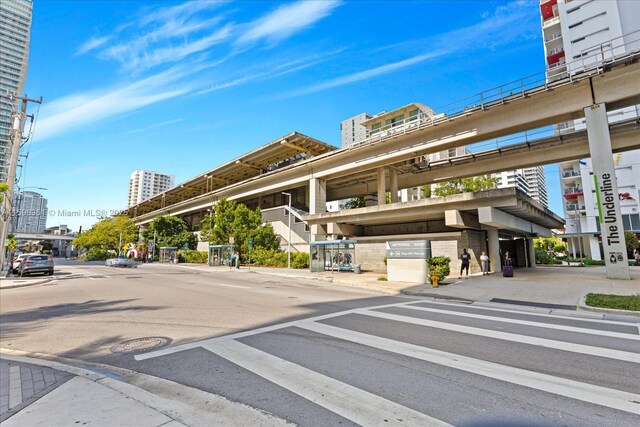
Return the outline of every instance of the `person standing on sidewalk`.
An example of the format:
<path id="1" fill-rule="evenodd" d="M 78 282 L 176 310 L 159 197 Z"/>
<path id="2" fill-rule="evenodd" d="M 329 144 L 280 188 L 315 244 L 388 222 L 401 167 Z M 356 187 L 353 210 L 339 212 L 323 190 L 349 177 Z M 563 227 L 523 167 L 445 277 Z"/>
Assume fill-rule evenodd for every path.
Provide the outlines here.
<path id="1" fill-rule="evenodd" d="M 460 258 L 461 260 L 461 264 L 459 280 L 460 279 L 462 278 L 463 271 L 467 270 L 466 271 L 466 278 L 468 279 L 470 261 L 471 257 L 466 248 L 465 248 Z"/>
<path id="2" fill-rule="evenodd" d="M 488 275 L 489 269 L 489 258 L 485 251 L 482 251 L 480 258 L 482 269 L 483 275 Z"/>

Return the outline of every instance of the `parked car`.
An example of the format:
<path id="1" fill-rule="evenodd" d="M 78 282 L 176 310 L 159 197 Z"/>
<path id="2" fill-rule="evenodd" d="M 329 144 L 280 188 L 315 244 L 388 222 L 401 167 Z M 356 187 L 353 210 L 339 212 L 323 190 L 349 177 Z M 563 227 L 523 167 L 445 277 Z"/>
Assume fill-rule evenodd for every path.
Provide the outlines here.
<path id="1" fill-rule="evenodd" d="M 22 261 L 29 256 L 34 254 L 25 253 L 22 253 L 13 258 L 12 263 L 12 273 L 14 274 L 18 274 L 19 268 Z"/>
<path id="2" fill-rule="evenodd" d="M 120 257 L 107 259 L 105 264 L 106 266 L 117 267 L 137 267 L 138 264 L 134 261 L 127 258 L 128 257 L 121 256 Z"/>
<path id="3" fill-rule="evenodd" d="M 49 255 L 37 254 L 30 254 L 23 259 L 19 266 L 18 273 L 22 277 L 35 273 L 44 273 L 44 275 L 52 275 L 54 271 L 54 264 L 53 259 Z"/>

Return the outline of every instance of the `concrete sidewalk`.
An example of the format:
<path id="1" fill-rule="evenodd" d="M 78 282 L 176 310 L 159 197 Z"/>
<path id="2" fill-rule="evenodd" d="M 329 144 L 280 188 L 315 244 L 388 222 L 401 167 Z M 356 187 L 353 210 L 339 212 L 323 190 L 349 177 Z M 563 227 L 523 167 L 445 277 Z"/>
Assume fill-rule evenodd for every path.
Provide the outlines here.
<path id="1" fill-rule="evenodd" d="M 286 426 L 287 422 L 272 415 L 238 403 L 231 402 L 221 397 L 162 379 L 130 371 L 132 375 L 119 375 L 115 367 L 106 375 L 98 372 L 49 360 L 5 354 L 9 350 L 3 350 L 0 356 L 0 421 L 3 427 L 42 426 L 50 427 L 80 425 L 154 427 L 251 425 Z M 152 392 L 139 387 L 136 382 Z"/>

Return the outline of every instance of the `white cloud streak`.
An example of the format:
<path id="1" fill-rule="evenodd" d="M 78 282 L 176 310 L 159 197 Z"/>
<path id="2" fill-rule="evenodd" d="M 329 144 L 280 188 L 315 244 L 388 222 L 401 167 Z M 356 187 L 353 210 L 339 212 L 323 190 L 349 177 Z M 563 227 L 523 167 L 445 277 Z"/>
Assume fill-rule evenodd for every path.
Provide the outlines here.
<path id="1" fill-rule="evenodd" d="M 281 6 L 274 11 L 258 19 L 251 23 L 247 24 L 247 30 L 238 39 L 236 43 L 240 45 L 252 43 L 264 38 L 271 43 L 275 43 L 284 39 L 299 31 L 309 27 L 318 21 L 331 14 L 332 11 L 341 4 L 341 1 L 333 0 L 326 0 L 324 1 L 299 1 L 286 5 Z"/>
<path id="2" fill-rule="evenodd" d="M 178 118 L 169 120 L 157 123 L 141 128 L 131 130 L 123 133 L 123 135 L 127 135 L 141 133 L 148 131 L 153 130 L 181 122 L 185 119 L 182 118 Z"/>
<path id="3" fill-rule="evenodd" d="M 537 22 L 536 18 L 532 20 L 530 15 L 530 3 L 525 0 L 519 0 L 496 7 L 492 14 L 485 14 L 481 22 L 467 27 L 458 29 L 424 39 L 406 42 L 387 47 L 379 50 L 395 50 L 399 51 L 401 47 L 409 47 L 413 50 L 421 50 L 423 53 L 395 62 L 331 79 L 314 85 L 289 92 L 276 97 L 280 99 L 309 94 L 369 79 L 396 71 L 428 60 L 458 52 L 483 48 L 492 48 L 513 41 L 514 39 L 531 37 L 531 22 Z"/>
<path id="4" fill-rule="evenodd" d="M 76 51 L 75 55 L 82 55 L 86 53 L 99 48 L 103 46 L 109 42 L 112 38 L 112 36 L 106 36 L 102 37 L 93 37 L 81 45 Z"/>
<path id="5" fill-rule="evenodd" d="M 182 84 L 178 83 L 190 74 L 188 67 L 175 67 L 166 71 L 111 90 L 97 91 L 71 95 L 44 106 L 41 111 L 37 129 L 37 140 L 42 141 L 64 133 L 88 127 L 90 124 L 131 111 L 137 110 L 146 106 L 182 95 L 191 91 L 192 87 L 188 84 Z"/>

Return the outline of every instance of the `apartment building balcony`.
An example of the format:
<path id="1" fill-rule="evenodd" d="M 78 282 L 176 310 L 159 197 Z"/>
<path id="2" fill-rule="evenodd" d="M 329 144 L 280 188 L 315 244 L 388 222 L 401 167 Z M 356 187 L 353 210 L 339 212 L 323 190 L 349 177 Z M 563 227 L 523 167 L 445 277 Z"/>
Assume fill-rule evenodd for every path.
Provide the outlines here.
<path id="1" fill-rule="evenodd" d="M 568 200 L 575 200 L 580 196 L 584 195 L 584 190 L 580 187 L 565 187 L 563 190 L 564 198 Z"/>
<path id="2" fill-rule="evenodd" d="M 582 176 L 581 175 L 579 171 L 571 170 L 562 170 L 562 171 L 561 175 L 563 179 L 569 179 L 574 178 Z"/>
<path id="3" fill-rule="evenodd" d="M 557 0 L 545 0 L 547 1 L 540 0 L 540 8 L 541 14 L 543 21 L 550 19 L 558 15 L 558 11 Z"/>
<path id="4" fill-rule="evenodd" d="M 565 211 L 570 214 L 572 213 L 581 212 L 579 213 L 586 211 L 586 206 L 583 204 L 579 204 L 576 203 L 572 204 L 566 204 L 565 207 Z"/>
<path id="5" fill-rule="evenodd" d="M 555 64 L 561 65 L 565 63 L 565 53 L 563 49 L 559 48 L 560 49 L 554 49 L 550 50 L 547 56 L 547 63 L 550 67 Z"/>
<path id="6" fill-rule="evenodd" d="M 560 21 L 560 20 L 559 16 L 555 16 L 545 21 L 544 21 L 541 28 L 546 29 L 556 25 L 559 25 Z"/>
<path id="7" fill-rule="evenodd" d="M 544 39 L 545 44 L 548 44 L 557 40 L 561 40 L 562 38 L 562 33 L 558 32 L 556 33 L 551 34 Z"/>

